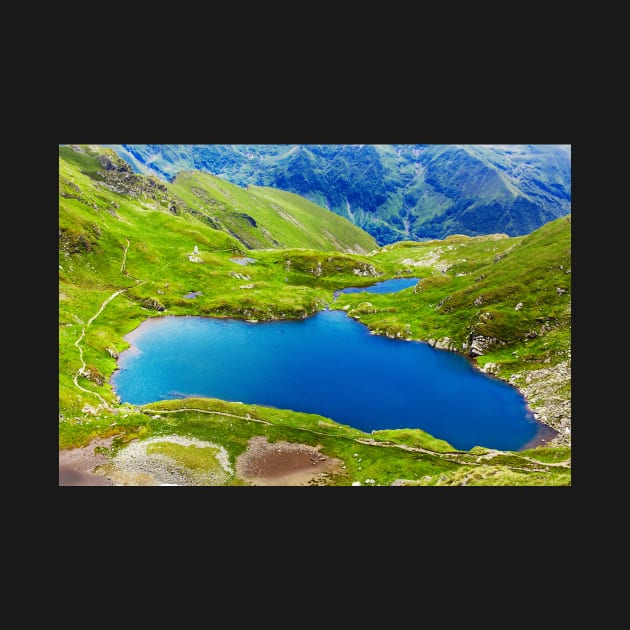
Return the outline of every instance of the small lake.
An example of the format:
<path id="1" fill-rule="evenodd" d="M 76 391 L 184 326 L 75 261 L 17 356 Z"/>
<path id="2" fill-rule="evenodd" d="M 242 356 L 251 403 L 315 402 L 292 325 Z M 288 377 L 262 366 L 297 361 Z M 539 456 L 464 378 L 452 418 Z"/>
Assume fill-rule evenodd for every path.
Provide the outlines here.
<path id="1" fill-rule="evenodd" d="M 251 323 L 242 320 L 168 316 L 147 320 L 124 338 L 133 346 L 119 356 L 119 367 L 110 380 L 121 401 L 139 405 L 154 401 L 192 396 L 213 397 L 319 414 L 365 431 L 399 428 L 420 428 L 460 449 L 469 449 L 476 445 L 506 450 L 518 450 L 543 434 L 548 438 L 554 433 L 535 421 L 523 398 L 516 389 L 475 369 L 465 357 L 452 352 L 437 350 L 424 343 L 403 341 L 370 334 L 367 328 L 341 311 L 323 311 L 304 320 Z"/>
<path id="2" fill-rule="evenodd" d="M 364 287 L 350 287 L 335 291 L 334 294 L 334 298 L 343 293 L 357 293 L 364 292 L 385 294 L 386 293 L 394 293 L 413 286 L 417 284 L 420 278 L 397 278 L 386 280 Z"/>

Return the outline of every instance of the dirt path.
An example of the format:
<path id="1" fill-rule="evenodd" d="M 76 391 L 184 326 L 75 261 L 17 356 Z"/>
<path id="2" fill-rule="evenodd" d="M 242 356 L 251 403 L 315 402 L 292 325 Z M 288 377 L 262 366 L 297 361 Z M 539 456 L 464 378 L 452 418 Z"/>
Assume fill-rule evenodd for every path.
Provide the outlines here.
<path id="1" fill-rule="evenodd" d="M 89 328 L 94 321 L 103 311 L 108 304 L 119 295 L 133 287 L 143 283 L 146 281 L 136 280 L 135 284 L 130 287 L 126 287 L 116 291 L 104 300 L 97 311 L 88 321 L 86 325 L 75 315 L 75 319 L 82 327 L 81 336 L 73 343 L 78 350 L 81 362 L 81 366 L 74 376 L 73 381 L 76 387 L 82 391 L 97 397 L 106 408 L 109 404 L 99 393 L 82 387 L 78 382 L 78 377 L 84 375 L 86 365 L 83 356 L 83 351 L 80 345 L 86 333 L 87 328 Z M 130 242 L 127 238 L 127 245 L 124 250 L 121 270 L 125 275 L 130 276 L 125 270 L 126 258 Z"/>
<path id="2" fill-rule="evenodd" d="M 554 463 L 548 462 L 544 462 L 528 457 L 524 456 L 520 456 L 521 458 L 536 464 L 546 466 L 570 468 L 571 464 L 570 461 L 572 460 L 568 460 L 561 462 Z"/>
<path id="3" fill-rule="evenodd" d="M 93 453 L 97 446 L 110 447 L 113 438 L 96 439 L 85 447 L 59 451 L 59 485 L 191 485 L 184 477 L 178 478 L 176 468 L 159 466 L 160 479 L 155 476 L 160 457 L 152 457 L 154 467 L 147 471 L 147 457 L 139 457 L 139 451 L 152 441 L 172 441 L 191 440 L 180 436 L 154 438 L 123 449 L 115 463 L 103 455 Z M 236 475 L 252 485 L 263 486 L 285 486 L 326 485 L 328 475 L 342 471 L 343 463 L 340 459 L 324 455 L 320 451 L 322 445 L 316 447 L 296 442 L 269 442 L 267 436 L 255 436 L 250 438 L 247 450 L 236 459 Z M 369 438 L 357 438 L 330 434 L 310 429 L 292 427 L 293 429 L 327 437 L 336 437 L 364 445 L 391 448 L 437 456 L 461 465 L 477 466 L 492 465 L 491 460 L 507 453 L 492 449 L 480 455 L 472 462 L 470 453 L 442 452 L 401 444 L 385 443 Z M 174 414 L 188 412 L 211 414 L 264 424 L 270 426 L 282 426 L 275 423 L 245 415 L 195 408 L 165 410 L 152 408 L 142 410 L 146 415 Z M 527 456 L 519 456 L 524 460 L 541 467 L 540 472 L 548 471 L 548 467 L 570 467 L 570 462 L 546 463 Z M 534 470 L 511 464 L 504 464 L 510 470 L 528 472 Z M 99 475 L 93 472 L 96 466 L 103 466 Z M 229 461 L 225 452 L 225 459 L 229 467 Z"/>
<path id="4" fill-rule="evenodd" d="M 151 413 L 154 415 L 158 413 L 180 413 L 190 411 L 209 414 L 224 416 L 261 423 L 267 425 L 272 425 L 273 423 L 255 418 L 251 417 L 248 413 L 246 416 L 242 416 L 230 413 L 196 408 L 184 408 L 186 409 L 170 410 L 154 409 L 148 410 L 144 410 L 143 413 Z"/>
<path id="5" fill-rule="evenodd" d="M 92 316 L 92 317 L 85 326 L 83 326 L 81 334 L 74 344 L 79 351 L 81 366 L 75 375 L 73 381 L 76 387 L 85 392 L 98 397 L 102 404 L 106 406 L 108 405 L 107 401 L 98 393 L 87 389 L 78 384 L 78 377 L 84 374 L 86 366 L 83 356 L 83 351 L 80 344 L 84 337 L 87 329 L 102 312 L 109 302 L 129 288 L 129 287 L 117 291 L 104 300 L 96 314 Z M 77 317 L 77 322 L 82 323 L 82 322 Z"/>
<path id="6" fill-rule="evenodd" d="M 398 448 L 402 450 L 440 456 L 447 460 L 463 465 L 485 465 L 485 461 L 507 453 L 492 449 L 480 456 L 474 461 L 462 461 L 462 458 L 470 458 L 472 454 L 465 452 L 459 453 L 434 451 L 420 447 L 414 447 L 403 444 L 385 443 L 369 438 L 355 438 L 316 431 L 312 429 L 290 427 L 293 429 L 327 437 L 334 437 L 338 439 L 344 439 L 366 445 L 387 448 Z M 190 411 L 232 417 L 242 420 L 256 422 L 272 426 L 281 426 L 271 422 L 254 418 L 247 414 L 246 416 L 197 408 L 186 408 L 188 409 L 168 410 L 151 409 L 150 412 L 158 414 L 165 413 L 180 413 L 186 411 Z M 526 456 L 518 455 L 522 459 L 530 462 L 536 465 L 548 467 L 559 467 L 570 468 L 570 460 L 564 462 L 554 463 L 543 462 Z M 506 467 L 515 470 L 530 470 L 506 463 Z M 148 413 L 149 409 L 144 411 Z"/>

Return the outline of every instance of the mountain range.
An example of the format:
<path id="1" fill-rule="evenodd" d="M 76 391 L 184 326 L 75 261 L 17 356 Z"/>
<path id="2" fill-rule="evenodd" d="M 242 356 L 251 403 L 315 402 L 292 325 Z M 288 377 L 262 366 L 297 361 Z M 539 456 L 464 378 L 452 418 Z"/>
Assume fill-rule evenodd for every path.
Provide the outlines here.
<path id="1" fill-rule="evenodd" d="M 293 193 L 262 185 L 229 183 L 224 177 L 184 168 L 168 175 L 139 174 L 111 148 L 95 145 L 59 145 L 59 418 L 60 485 L 171 485 L 175 475 L 177 485 L 256 485 L 238 463 L 261 454 L 290 467 L 300 452 L 309 477 L 308 485 L 571 485 L 571 215 L 553 220 L 525 235 L 450 236 L 442 240 L 403 241 L 379 247 L 374 238 L 347 219 Z M 535 417 L 558 433 L 550 443 L 519 451 L 502 451 L 478 445 L 465 452 L 419 429 L 378 430 L 369 434 L 319 415 L 210 398 L 177 398 L 137 406 L 120 400 L 111 383 L 121 353 L 129 347 L 128 334 L 149 318 L 192 316 L 265 322 L 304 319 L 324 309 L 343 311 L 375 334 L 394 339 L 427 343 L 436 348 L 464 354 L 480 369 L 520 389 Z M 393 294 L 336 293 L 344 287 L 362 287 L 394 278 L 420 278 L 416 285 Z M 329 459 L 337 468 L 318 471 Z M 304 356 L 304 375 L 309 375 L 308 355 Z"/>
<path id="2" fill-rule="evenodd" d="M 250 185 L 267 186 L 295 193 L 346 218 L 372 235 L 380 245 L 406 240 L 419 241 L 459 234 L 472 236 L 499 233 L 515 236 L 527 234 L 549 221 L 571 213 L 571 145 L 506 145 L 340 144 L 315 145 L 245 144 L 123 144 L 111 145 L 138 173 L 151 174 L 170 181 L 181 171 L 202 170 L 243 187 Z"/>

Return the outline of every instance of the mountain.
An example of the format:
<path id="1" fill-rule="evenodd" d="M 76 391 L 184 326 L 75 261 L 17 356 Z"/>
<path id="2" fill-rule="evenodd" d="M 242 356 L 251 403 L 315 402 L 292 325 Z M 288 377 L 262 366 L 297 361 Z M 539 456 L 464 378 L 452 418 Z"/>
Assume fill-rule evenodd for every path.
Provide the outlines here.
<path id="1" fill-rule="evenodd" d="M 66 163 L 78 166 L 81 172 L 93 176 L 100 188 L 135 197 L 146 195 L 151 208 L 166 210 L 230 235 L 247 249 L 300 247 L 360 253 L 366 253 L 377 246 L 376 241 L 368 234 L 347 220 L 294 194 L 257 187 L 247 190 L 206 173 L 182 171 L 170 183 L 162 181 L 153 176 L 143 177 L 133 173 L 127 162 L 118 157 L 111 149 L 90 145 L 79 147 L 60 147 L 60 156 Z M 76 197 L 68 183 L 64 181 L 66 199 Z"/>
<path id="2" fill-rule="evenodd" d="M 571 145 L 110 145 L 138 171 L 171 180 L 180 170 L 201 169 L 242 186 L 249 184 L 269 186 L 296 193 L 349 219 L 375 237 L 380 245 L 406 239 L 444 238 L 451 234 L 479 235 L 502 232 L 512 236 L 527 234 L 549 221 L 571 212 Z"/>
<path id="3" fill-rule="evenodd" d="M 204 173 L 182 173 L 171 184 L 153 176 L 135 174 L 113 151 L 92 145 L 59 147 L 59 460 L 68 455 L 75 462 L 86 453 L 91 485 L 110 477 L 118 485 L 156 484 L 149 467 L 162 463 L 192 484 L 247 485 L 235 461 L 255 443 L 263 451 L 305 452 L 307 468 L 319 466 L 315 449 L 340 462 L 336 473 L 316 478 L 317 485 L 348 485 L 371 478 L 378 485 L 570 485 L 571 481 L 571 216 L 550 222 L 526 236 L 457 236 L 425 242 L 400 242 L 360 254 L 353 252 L 356 226 L 346 233 L 348 222 L 288 193 L 262 187 L 238 188 Z M 124 337 L 149 317 L 196 316 L 258 320 L 301 319 L 326 308 L 342 310 L 383 336 L 412 339 L 464 354 L 480 368 L 517 386 L 542 420 L 560 432 L 555 444 L 514 453 L 482 448 L 462 452 L 420 430 L 376 431 L 370 435 L 318 415 L 210 399 L 178 399 L 137 406 L 120 403 L 110 382 L 119 354 L 130 346 Z M 416 286 L 394 294 L 343 294 L 333 300 L 335 290 L 402 276 L 422 278 Z M 225 475 L 199 478 L 199 470 L 213 472 L 218 451 L 230 465 Z M 308 238 L 323 238 L 326 249 L 309 245 Z M 234 218 L 247 213 L 257 224 L 243 223 Z M 262 248 L 250 248 L 255 237 L 262 239 Z M 272 246 L 270 238 L 290 246 Z"/>

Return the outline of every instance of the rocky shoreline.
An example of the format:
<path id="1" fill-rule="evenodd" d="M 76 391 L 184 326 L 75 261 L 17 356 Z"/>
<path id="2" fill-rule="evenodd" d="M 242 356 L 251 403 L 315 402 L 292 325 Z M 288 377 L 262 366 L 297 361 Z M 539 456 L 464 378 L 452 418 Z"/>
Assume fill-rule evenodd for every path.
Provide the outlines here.
<path id="1" fill-rule="evenodd" d="M 488 363 L 480 370 L 502 380 L 517 388 L 525 398 L 529 407 L 537 420 L 558 432 L 554 438 L 546 444 L 550 446 L 571 446 L 571 401 L 562 392 L 571 382 L 571 370 L 570 361 L 564 361 L 554 366 L 512 374 L 508 379 L 500 375 L 500 367 L 493 363 Z"/>
<path id="2" fill-rule="evenodd" d="M 558 431 L 558 435 L 548 444 L 551 446 L 571 446 L 571 401 L 560 393 L 571 381 L 571 367 L 569 361 L 565 361 L 554 366 L 512 375 L 508 382 L 517 387 L 524 396 L 533 412 L 536 419 Z"/>

